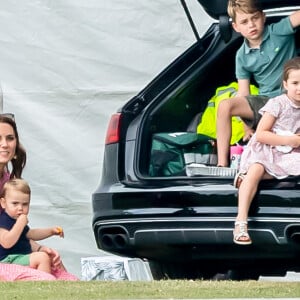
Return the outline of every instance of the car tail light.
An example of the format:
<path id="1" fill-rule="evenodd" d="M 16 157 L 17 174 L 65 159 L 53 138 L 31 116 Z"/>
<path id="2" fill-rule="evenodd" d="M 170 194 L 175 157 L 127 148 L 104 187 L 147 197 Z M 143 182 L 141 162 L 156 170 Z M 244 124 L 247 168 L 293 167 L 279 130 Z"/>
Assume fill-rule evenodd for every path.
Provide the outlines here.
<path id="1" fill-rule="evenodd" d="M 109 123 L 106 135 L 105 144 L 110 144 L 119 142 L 120 136 L 120 127 L 121 113 L 117 113 L 112 115 Z"/>

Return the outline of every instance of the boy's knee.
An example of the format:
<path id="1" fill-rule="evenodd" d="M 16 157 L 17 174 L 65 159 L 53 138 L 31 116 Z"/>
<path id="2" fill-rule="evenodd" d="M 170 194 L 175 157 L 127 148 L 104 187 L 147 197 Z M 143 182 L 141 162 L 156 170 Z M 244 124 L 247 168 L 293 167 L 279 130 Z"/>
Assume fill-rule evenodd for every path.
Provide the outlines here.
<path id="1" fill-rule="evenodd" d="M 231 109 L 231 101 L 227 101 L 230 99 L 225 99 L 221 101 L 220 102 L 218 106 L 217 113 L 218 117 L 219 115 L 223 115 L 227 113 L 230 113 Z"/>

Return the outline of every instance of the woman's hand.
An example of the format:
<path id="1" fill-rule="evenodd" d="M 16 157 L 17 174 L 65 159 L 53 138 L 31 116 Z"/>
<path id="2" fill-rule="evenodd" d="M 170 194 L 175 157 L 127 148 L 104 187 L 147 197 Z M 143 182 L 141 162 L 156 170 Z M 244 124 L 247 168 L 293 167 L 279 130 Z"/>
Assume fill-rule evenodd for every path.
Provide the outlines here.
<path id="1" fill-rule="evenodd" d="M 65 267 L 63 266 L 61 258 L 58 252 L 54 249 L 50 248 L 46 246 L 42 246 L 40 250 L 48 254 L 51 259 L 51 261 L 53 269 L 61 269 L 65 270 Z"/>

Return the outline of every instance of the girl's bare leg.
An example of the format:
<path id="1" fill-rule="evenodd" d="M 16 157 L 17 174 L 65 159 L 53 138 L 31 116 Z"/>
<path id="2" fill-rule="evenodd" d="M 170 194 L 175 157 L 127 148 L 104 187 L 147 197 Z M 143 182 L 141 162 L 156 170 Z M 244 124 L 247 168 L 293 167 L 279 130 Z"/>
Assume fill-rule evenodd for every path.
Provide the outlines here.
<path id="1" fill-rule="evenodd" d="M 258 163 L 254 163 L 249 169 L 245 177 L 240 185 L 238 197 L 238 213 L 236 219 L 234 234 L 234 241 L 239 244 L 250 244 L 251 240 L 248 234 L 248 229 L 247 222 L 249 209 L 252 201 L 257 191 L 258 186 L 259 182 L 263 179 L 269 179 L 273 178 L 269 174 L 265 172 L 264 166 Z"/>
<path id="2" fill-rule="evenodd" d="M 247 221 L 248 217 L 248 212 L 252 201 L 256 193 L 258 186 L 259 183 L 263 177 L 265 173 L 265 171 L 264 167 L 260 164 L 256 163 L 251 166 L 248 171 L 244 179 L 241 183 L 238 194 L 238 212 L 236 220 L 239 221 Z"/>

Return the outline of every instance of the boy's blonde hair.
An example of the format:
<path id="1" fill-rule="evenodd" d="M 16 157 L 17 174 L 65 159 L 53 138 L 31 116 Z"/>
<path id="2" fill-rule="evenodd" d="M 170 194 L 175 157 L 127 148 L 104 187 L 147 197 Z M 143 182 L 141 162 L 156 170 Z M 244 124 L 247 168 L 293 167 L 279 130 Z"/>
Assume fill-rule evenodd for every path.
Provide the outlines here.
<path id="1" fill-rule="evenodd" d="M 245 13 L 250 14 L 254 13 L 258 11 L 262 11 L 262 8 L 260 3 L 259 0 L 229 0 L 228 3 L 227 11 L 229 16 L 231 17 L 233 22 L 235 22 L 236 18 L 236 14 L 237 12 L 241 12 Z"/>
<path id="2" fill-rule="evenodd" d="M 28 183 L 23 179 L 21 179 L 13 178 L 15 179 L 11 179 L 4 184 L 1 196 L 2 197 L 4 198 L 8 190 L 20 191 L 21 192 L 25 194 L 30 196 L 31 192 L 31 190 Z"/>

